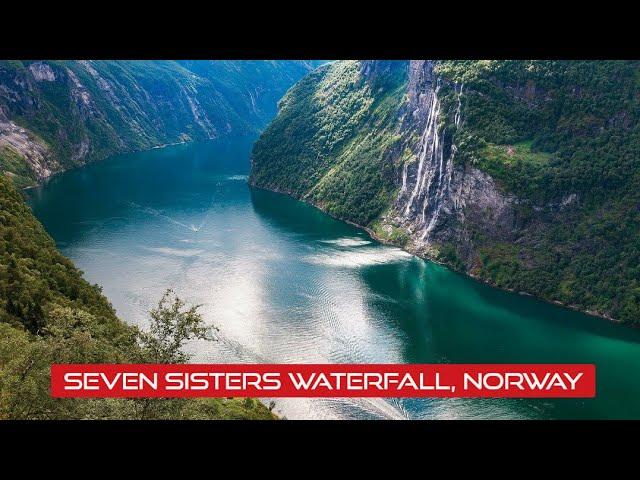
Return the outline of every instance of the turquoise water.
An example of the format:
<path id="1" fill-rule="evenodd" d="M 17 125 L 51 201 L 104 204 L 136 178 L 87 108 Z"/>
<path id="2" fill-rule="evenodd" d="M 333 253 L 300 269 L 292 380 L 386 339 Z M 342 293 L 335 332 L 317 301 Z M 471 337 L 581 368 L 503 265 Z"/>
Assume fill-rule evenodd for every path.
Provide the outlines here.
<path id="1" fill-rule="evenodd" d="M 100 284 L 123 320 L 144 326 L 147 312 L 169 286 L 187 301 L 200 304 L 206 320 L 220 327 L 219 343 L 195 342 L 188 347 L 198 362 L 385 362 L 430 363 L 435 362 L 596 363 L 598 398 L 585 400 L 494 400 L 365 399 L 361 400 L 277 399 L 277 410 L 290 418 L 640 418 L 640 332 L 529 298 L 496 290 L 396 249 L 375 243 L 366 233 L 285 196 L 250 188 L 247 184 L 249 139 L 231 142 L 184 145 L 120 156 L 54 177 L 46 185 L 28 192 L 33 210 L 65 254 L 74 260 L 89 281 Z"/>

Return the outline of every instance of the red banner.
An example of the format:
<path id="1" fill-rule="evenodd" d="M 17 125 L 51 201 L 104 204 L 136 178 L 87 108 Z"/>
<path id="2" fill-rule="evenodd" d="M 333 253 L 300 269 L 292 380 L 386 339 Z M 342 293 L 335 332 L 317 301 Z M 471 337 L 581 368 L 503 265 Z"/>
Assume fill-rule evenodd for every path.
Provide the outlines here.
<path id="1" fill-rule="evenodd" d="M 590 364 L 171 364 L 54 364 L 51 368 L 51 393 L 53 397 L 68 398 L 214 397 L 434 397 L 575 398 L 595 397 L 595 366 Z"/>

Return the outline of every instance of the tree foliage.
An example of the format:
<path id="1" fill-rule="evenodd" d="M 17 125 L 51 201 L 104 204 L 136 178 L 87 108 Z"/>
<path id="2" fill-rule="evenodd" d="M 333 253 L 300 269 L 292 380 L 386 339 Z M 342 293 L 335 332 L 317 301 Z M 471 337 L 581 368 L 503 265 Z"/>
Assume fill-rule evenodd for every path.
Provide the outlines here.
<path id="1" fill-rule="evenodd" d="M 158 306 L 150 311 L 150 325 L 148 329 L 140 334 L 140 342 L 147 355 L 153 363 L 186 363 L 190 357 L 184 350 L 185 341 L 196 339 L 205 340 L 214 340 L 213 334 L 215 327 L 205 325 L 201 315 L 197 312 L 198 306 L 186 307 L 185 303 L 174 294 L 172 290 L 167 290 L 159 302 Z"/>
<path id="2" fill-rule="evenodd" d="M 545 298 L 597 312 L 631 323 L 640 323 L 640 178 L 640 61 L 444 61 L 436 69 L 450 83 L 443 96 L 453 97 L 452 83 L 464 83 L 463 106 L 464 122 L 459 138 L 472 140 L 460 143 L 459 159 L 487 172 L 507 191 L 518 196 L 517 222 L 520 226 L 517 245 L 505 245 L 475 231 L 480 262 L 475 273 L 501 287 L 530 292 Z"/>
<path id="3" fill-rule="evenodd" d="M 395 191 L 393 183 L 393 166 L 386 162 L 385 151 L 397 140 L 393 131 L 404 93 L 405 71 L 403 62 L 396 62 L 390 70 L 374 78 L 367 78 L 360 71 L 359 61 L 335 62 L 320 68 L 305 77 L 292 88 L 281 101 L 278 115 L 255 144 L 252 155 L 252 169 L 250 181 L 255 185 L 289 194 L 315 203 L 334 216 L 365 225 L 375 219 L 388 205 Z"/>
<path id="4" fill-rule="evenodd" d="M 206 326 L 196 307 L 188 306 L 170 291 L 163 296 L 157 307 L 150 312 L 150 329 L 142 331 L 119 320 L 112 307 L 97 287 L 86 282 L 77 268 L 57 250 L 54 244 L 8 179 L 0 176 L 0 419 L 176 419 L 199 418 L 234 419 L 266 419 L 273 418 L 267 407 L 258 402 L 228 399 L 55 399 L 50 396 L 50 364 L 55 363 L 180 363 L 190 358 L 183 350 L 187 342 L 194 339 L 211 339 L 212 328 Z"/>

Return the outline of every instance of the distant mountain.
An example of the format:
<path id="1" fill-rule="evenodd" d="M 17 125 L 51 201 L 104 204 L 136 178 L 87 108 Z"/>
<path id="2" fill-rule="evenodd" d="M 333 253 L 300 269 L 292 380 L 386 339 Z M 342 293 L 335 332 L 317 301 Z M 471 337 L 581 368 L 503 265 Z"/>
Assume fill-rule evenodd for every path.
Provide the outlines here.
<path id="1" fill-rule="evenodd" d="M 314 68 L 314 63 L 310 61 L 243 61 L 232 62 L 228 61 L 201 61 L 183 60 L 178 63 L 202 78 L 208 79 L 216 91 L 220 92 L 239 117 L 253 126 L 262 128 L 277 114 L 277 103 L 289 87 Z"/>
<path id="2" fill-rule="evenodd" d="M 218 138 L 236 135 L 256 135 L 275 114 L 277 102 L 290 86 L 315 67 L 313 61 L 0 61 L 0 167 L 20 186 L 31 184 L 61 170 L 104 158 L 112 154 L 149 148 L 170 143 Z"/>
<path id="3" fill-rule="evenodd" d="M 312 203 L 333 215 L 369 228 L 378 238 L 440 262 L 502 288 L 531 293 L 542 298 L 615 319 L 640 325 L 640 61 L 414 61 L 340 61 L 320 67 L 293 86 L 281 101 L 279 113 L 253 147 L 251 182 L 257 186 L 283 192 Z"/>

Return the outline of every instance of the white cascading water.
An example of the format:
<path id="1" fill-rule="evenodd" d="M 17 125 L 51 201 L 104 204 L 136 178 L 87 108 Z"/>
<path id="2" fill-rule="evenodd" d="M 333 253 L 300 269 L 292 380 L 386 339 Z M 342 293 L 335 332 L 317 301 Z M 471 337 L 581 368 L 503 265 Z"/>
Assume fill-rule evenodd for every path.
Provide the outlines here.
<path id="1" fill-rule="evenodd" d="M 402 174 L 402 185 L 399 195 L 399 201 L 403 218 L 414 225 L 413 232 L 422 232 L 420 237 L 422 241 L 428 240 L 437 223 L 441 209 L 450 187 L 453 171 L 453 159 L 456 149 L 455 145 L 451 145 L 451 153 L 445 159 L 443 139 L 447 129 L 440 131 L 438 126 L 441 108 L 438 94 L 440 87 L 439 82 L 428 98 L 428 115 L 419 146 L 417 169 L 412 189 L 408 171 L 409 163 L 404 164 Z M 461 97 L 463 85 L 456 87 L 457 103 L 454 119 L 454 127 L 458 129 L 461 121 Z"/>
<path id="2" fill-rule="evenodd" d="M 461 84 L 460 89 L 457 93 L 457 106 L 454 119 L 454 123 L 457 129 L 459 126 L 461 118 L 461 97 L 464 85 L 465 84 Z"/>

